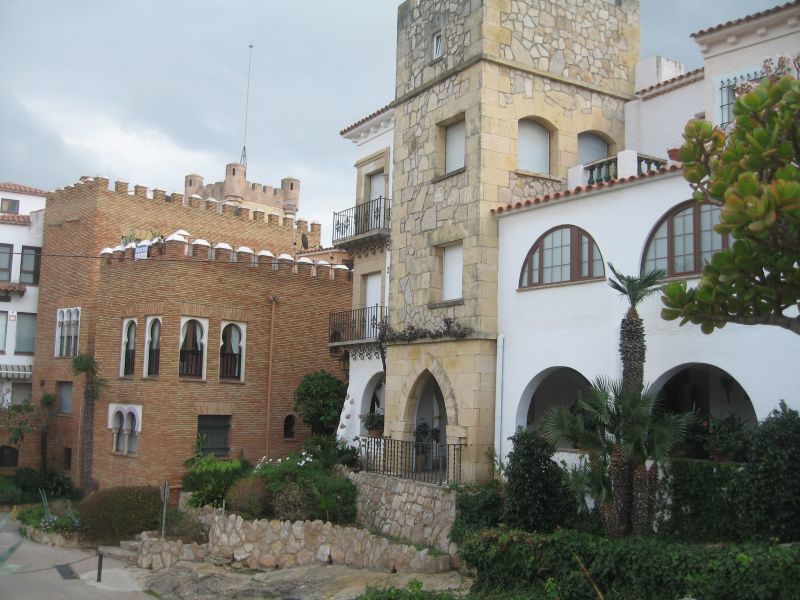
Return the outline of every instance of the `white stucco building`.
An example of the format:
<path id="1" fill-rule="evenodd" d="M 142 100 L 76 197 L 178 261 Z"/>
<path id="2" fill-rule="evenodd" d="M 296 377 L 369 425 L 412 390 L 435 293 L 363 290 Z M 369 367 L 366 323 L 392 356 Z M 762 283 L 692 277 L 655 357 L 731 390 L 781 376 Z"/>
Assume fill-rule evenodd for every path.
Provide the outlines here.
<path id="1" fill-rule="evenodd" d="M 31 398 L 31 382 L 38 297 L 39 270 L 40 266 L 45 202 L 45 191 L 14 183 L 2 182 L 0 186 L 0 391 L 3 403 L 20 403 Z"/>
<path id="2" fill-rule="evenodd" d="M 697 283 L 705 259 L 729 242 L 710 229 L 719 219 L 719 208 L 697 205 L 678 165 L 666 162 L 668 149 L 680 146 L 683 127 L 690 118 L 703 117 L 723 127 L 731 121 L 732 89 L 742 81 L 760 77 L 764 57 L 796 53 L 800 47 L 800 5 L 792 3 L 692 34 L 704 54 L 704 67 L 687 73 L 670 61 L 644 60 L 636 75 L 647 84 L 625 108 L 626 149 L 606 161 L 616 176 L 596 183 L 597 162 L 569 170 L 567 190 L 495 209 L 499 231 L 498 298 L 499 325 L 495 437 L 496 451 L 504 457 L 512 447 L 508 439 L 518 427 L 534 425 L 551 405 L 573 405 L 577 394 L 597 376 L 620 377 L 621 365 L 618 349 L 619 324 L 627 308 L 626 301 L 609 287 L 607 262 L 626 275 L 660 268 L 667 270 L 669 279 Z M 735 413 L 748 422 L 764 418 L 782 399 L 795 408 L 800 407 L 800 394 L 794 369 L 800 358 L 800 338 L 778 327 L 729 325 L 706 336 L 695 326 L 661 320 L 659 296 L 646 300 L 638 311 L 645 324 L 647 351 L 644 380 L 664 395 L 672 410 L 696 410 L 715 417 Z M 642 157 L 664 157 L 660 172 L 641 173 Z"/>

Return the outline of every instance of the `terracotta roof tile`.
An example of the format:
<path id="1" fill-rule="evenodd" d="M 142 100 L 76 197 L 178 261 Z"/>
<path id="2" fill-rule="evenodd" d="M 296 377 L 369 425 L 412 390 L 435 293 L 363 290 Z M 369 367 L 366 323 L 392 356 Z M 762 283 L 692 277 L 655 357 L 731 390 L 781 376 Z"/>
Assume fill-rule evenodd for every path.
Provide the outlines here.
<path id="1" fill-rule="evenodd" d="M 583 186 L 579 186 L 570 190 L 569 189 L 539 196 L 512 204 L 491 209 L 490 213 L 499 214 L 513 210 L 547 202 L 553 200 L 577 195 L 591 191 L 625 184 L 631 182 L 681 170 L 683 166 L 674 164 L 670 166 L 656 170 L 638 176 L 633 175 L 623 179 L 613 179 L 606 182 L 600 182 L 596 184 Z"/>
<path id="2" fill-rule="evenodd" d="M 31 225 L 30 215 L 1 214 L 0 214 L 0 223 L 4 223 L 26 225 Z"/>
<path id="3" fill-rule="evenodd" d="M 701 67 L 683 74 L 645 88 L 636 92 L 636 95 L 640 95 L 648 93 L 657 89 L 669 86 L 696 76 L 704 74 L 704 68 Z M 686 83 L 691 83 L 687 81 Z"/>
<path id="4" fill-rule="evenodd" d="M 0 191 L 4 191 L 39 196 L 44 196 L 48 193 L 46 191 L 25 185 L 11 182 L 0 182 Z"/>
<path id="5" fill-rule="evenodd" d="M 346 134 L 375 117 L 380 115 L 386 112 L 390 109 L 390 105 L 387 104 L 365 117 L 348 126 L 340 131 L 340 135 L 344 135 Z"/>
<path id="6" fill-rule="evenodd" d="M 800 6 L 800 0 L 796 0 L 793 2 L 788 2 L 782 5 L 780 5 L 733 20 L 704 29 L 691 34 L 693 38 L 724 29 L 731 26 L 747 22 L 767 15 L 776 13 L 789 8 Z"/>

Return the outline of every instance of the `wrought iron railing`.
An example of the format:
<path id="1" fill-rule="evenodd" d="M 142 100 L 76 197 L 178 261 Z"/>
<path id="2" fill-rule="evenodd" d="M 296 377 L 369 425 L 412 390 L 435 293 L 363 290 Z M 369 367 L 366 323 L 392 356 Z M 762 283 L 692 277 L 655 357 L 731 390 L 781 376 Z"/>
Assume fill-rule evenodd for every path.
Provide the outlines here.
<path id="1" fill-rule="evenodd" d="M 334 213 L 332 241 L 335 244 L 343 240 L 362 234 L 381 229 L 388 230 L 390 226 L 390 207 L 391 201 L 387 198 L 379 197 L 375 199 L 339 212 Z"/>
<path id="2" fill-rule="evenodd" d="M 124 367 L 123 374 L 126 376 L 133 375 L 135 362 L 135 349 L 130 349 L 124 351 Z"/>
<path id="3" fill-rule="evenodd" d="M 584 166 L 584 168 L 588 175 L 587 185 L 592 185 L 618 178 L 618 160 L 617 156 L 614 156 L 595 161 Z M 643 175 L 653 170 L 657 170 L 666 165 L 666 160 L 643 154 L 637 154 L 637 175 Z"/>
<path id="4" fill-rule="evenodd" d="M 154 349 L 150 348 L 148 354 L 148 367 L 147 374 L 151 376 L 157 375 L 159 374 L 160 360 L 160 349 Z"/>
<path id="5" fill-rule="evenodd" d="M 334 343 L 376 339 L 379 334 L 381 322 L 384 316 L 384 307 L 376 305 L 370 307 L 340 312 L 330 313 L 329 320 L 329 343 Z"/>
<path id="6" fill-rule="evenodd" d="M 203 369 L 203 350 L 190 350 L 180 349 L 179 375 L 185 377 L 202 377 Z"/>
<path id="7" fill-rule="evenodd" d="M 238 353 L 230 353 L 220 352 L 220 370 L 219 377 L 229 379 L 240 379 L 241 367 L 241 355 Z"/>
<path id="8" fill-rule="evenodd" d="M 382 438 L 359 438 L 359 451 L 361 466 L 365 471 L 441 485 L 448 483 L 461 483 L 461 459 L 465 444 L 426 443 Z"/>

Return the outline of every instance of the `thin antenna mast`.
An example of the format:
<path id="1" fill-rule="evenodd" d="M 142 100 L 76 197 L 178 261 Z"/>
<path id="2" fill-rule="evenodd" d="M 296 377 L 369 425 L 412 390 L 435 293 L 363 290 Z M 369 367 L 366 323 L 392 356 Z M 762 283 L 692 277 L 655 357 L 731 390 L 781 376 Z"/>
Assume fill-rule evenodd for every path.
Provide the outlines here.
<path id="1" fill-rule="evenodd" d="M 249 44 L 249 53 L 247 77 L 246 100 L 245 111 L 242 152 L 240 162 L 245 167 L 247 163 L 246 146 L 247 123 L 248 121 L 249 103 L 250 79 L 251 70 L 252 54 L 253 45 Z"/>

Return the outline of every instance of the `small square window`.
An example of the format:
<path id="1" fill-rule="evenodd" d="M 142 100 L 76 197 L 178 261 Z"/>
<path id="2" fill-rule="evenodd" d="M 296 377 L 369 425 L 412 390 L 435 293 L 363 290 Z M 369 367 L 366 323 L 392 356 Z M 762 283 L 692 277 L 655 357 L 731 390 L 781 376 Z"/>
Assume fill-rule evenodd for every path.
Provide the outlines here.
<path id="1" fill-rule="evenodd" d="M 231 415 L 198 415 L 198 428 L 197 433 L 200 450 L 203 455 L 211 455 L 219 457 L 224 457 L 229 455 L 229 437 L 231 422 Z"/>
<path id="2" fill-rule="evenodd" d="M 72 410 L 72 390 L 73 386 L 72 382 L 57 382 L 57 393 L 59 405 L 59 413 L 64 414 L 71 414 Z"/>
<path id="3" fill-rule="evenodd" d="M 437 31 L 433 36 L 432 53 L 432 60 L 435 61 L 441 58 L 443 54 L 443 39 L 441 31 Z"/>
<path id="4" fill-rule="evenodd" d="M 7 214 L 19 214 L 19 200 L 3 198 L 4 199 L 0 199 L 0 213 Z"/>

